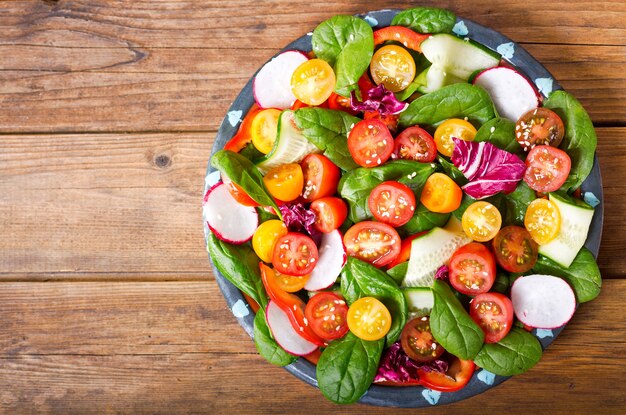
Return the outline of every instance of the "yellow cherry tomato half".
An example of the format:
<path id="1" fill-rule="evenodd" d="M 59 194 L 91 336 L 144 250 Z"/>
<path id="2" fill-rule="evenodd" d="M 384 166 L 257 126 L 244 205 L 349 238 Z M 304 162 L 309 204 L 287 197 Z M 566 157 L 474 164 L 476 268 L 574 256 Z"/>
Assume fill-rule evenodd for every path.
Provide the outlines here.
<path id="1" fill-rule="evenodd" d="M 479 201 L 471 204 L 462 215 L 462 227 L 467 236 L 473 240 L 479 242 L 485 242 L 494 238 L 502 226 L 502 218 L 500 212 L 495 206 L 488 202 L 483 201 Z"/>
<path id="2" fill-rule="evenodd" d="M 560 230 L 561 224 L 561 217 L 560 212 L 556 204 L 547 199 L 536 199 L 531 202 L 526 211 L 524 221 L 525 226 L 531 236 L 540 246 L 548 243 L 555 239 Z"/>
<path id="3" fill-rule="evenodd" d="M 351 332 L 358 337 L 364 340 L 373 341 L 383 338 L 388 332 L 391 326 L 391 316 L 389 311 L 383 303 L 374 297 L 363 297 L 354 302 L 348 309 L 347 318 L 348 327 Z"/>
<path id="4" fill-rule="evenodd" d="M 251 134 L 253 144 L 258 150 L 264 154 L 269 153 L 272 149 L 276 139 L 278 122 L 281 112 L 280 110 L 271 108 L 262 110 L 256 114 L 252 121 L 250 134 Z"/>
<path id="5" fill-rule="evenodd" d="M 382 84 L 389 90 L 393 92 L 398 92 L 404 90 L 410 85 L 414 78 L 416 73 L 416 67 L 414 59 L 406 49 L 396 45 L 381 46 L 372 57 L 370 65 L 370 72 L 373 80 L 377 85 Z"/>
<path id="6" fill-rule="evenodd" d="M 293 293 L 303 289 L 311 274 L 309 274 L 302 276 L 293 276 L 285 274 L 282 274 L 274 269 L 274 277 L 276 281 L 278 287 L 284 291 Z"/>
<path id="7" fill-rule="evenodd" d="M 420 196 L 420 201 L 430 212 L 447 213 L 454 211 L 460 206 L 463 195 L 461 188 L 449 177 L 442 173 L 433 173 L 427 180 Z"/>
<path id="8" fill-rule="evenodd" d="M 334 89 L 336 81 L 335 73 L 330 65 L 325 61 L 321 59 L 310 59 L 297 67 L 292 76 L 291 81 L 291 88 L 293 93 L 299 101 L 312 106 L 320 105 L 330 97 Z"/>
<path id="9" fill-rule="evenodd" d="M 439 153 L 448 157 L 452 156 L 454 148 L 453 137 L 467 141 L 473 141 L 477 131 L 473 125 L 467 121 L 462 119 L 448 119 L 441 124 L 435 131 L 434 138 Z"/>
<path id="10" fill-rule="evenodd" d="M 288 233 L 288 229 L 282 221 L 274 219 L 263 222 L 261 225 L 260 224 L 253 235 L 252 242 L 253 250 L 261 260 L 268 263 L 272 262 L 274 247 L 277 240 Z"/>
<path id="11" fill-rule="evenodd" d="M 303 189 L 304 181 L 302 169 L 300 165 L 296 163 L 291 163 L 276 167 L 268 171 L 266 175 L 262 178 L 267 189 L 272 196 L 282 201 L 292 201 L 299 197 Z"/>

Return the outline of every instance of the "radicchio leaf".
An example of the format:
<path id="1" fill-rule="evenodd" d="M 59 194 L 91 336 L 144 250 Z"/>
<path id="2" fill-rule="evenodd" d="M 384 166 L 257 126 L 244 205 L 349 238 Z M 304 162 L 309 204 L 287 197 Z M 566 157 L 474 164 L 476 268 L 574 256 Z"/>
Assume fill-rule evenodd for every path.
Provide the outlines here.
<path id="1" fill-rule="evenodd" d="M 461 188 L 470 196 L 476 199 L 482 199 L 500 192 L 507 193 L 514 191 L 519 181 L 523 178 L 526 167 L 525 163 L 516 155 L 500 149 L 488 142 L 471 142 L 453 138 L 455 147 L 451 159 L 453 163 L 464 175 L 470 181 Z"/>
<path id="2" fill-rule="evenodd" d="M 382 115 L 397 114 L 405 110 L 408 104 L 397 99 L 393 92 L 387 90 L 383 84 L 377 86 L 363 92 L 363 102 L 358 101 L 355 91 L 351 91 L 351 97 L 350 104 L 352 109 L 356 111 L 378 111 Z"/>
<path id="3" fill-rule="evenodd" d="M 438 268 L 435 275 L 435 279 L 446 280 L 449 278 L 449 267 L 446 265 L 442 265 L 442 266 Z"/>
<path id="4" fill-rule="evenodd" d="M 401 343 L 397 341 L 385 351 L 381 359 L 377 373 L 373 382 L 391 381 L 401 383 L 415 381 L 419 379 L 418 370 L 421 370 L 429 372 L 434 371 L 442 373 L 446 373 L 448 369 L 448 364 L 445 360 L 437 359 L 435 361 L 425 364 L 421 364 L 409 358 L 402 348 Z"/>
<path id="5" fill-rule="evenodd" d="M 301 232 L 306 232 L 313 237 L 321 234 L 313 226 L 316 219 L 316 215 L 311 209 L 306 209 L 302 203 L 293 203 L 291 204 L 286 204 L 279 206 L 285 225 L 290 231 Z"/>

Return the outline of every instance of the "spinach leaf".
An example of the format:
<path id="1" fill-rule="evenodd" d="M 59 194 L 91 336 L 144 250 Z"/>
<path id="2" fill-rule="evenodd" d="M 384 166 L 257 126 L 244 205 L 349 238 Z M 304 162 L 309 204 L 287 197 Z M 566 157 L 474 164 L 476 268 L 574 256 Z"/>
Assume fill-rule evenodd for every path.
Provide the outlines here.
<path id="1" fill-rule="evenodd" d="M 350 171 L 343 176 L 338 186 L 338 191 L 342 197 L 348 202 L 349 208 L 349 217 L 354 223 L 373 218 L 367 204 L 368 197 L 371 192 L 376 186 L 385 181 L 394 180 L 406 185 L 413 190 L 418 198 L 423 187 L 427 179 L 436 169 L 436 165 L 407 160 L 394 160 L 377 167 L 369 168 L 358 168 Z"/>
<path id="2" fill-rule="evenodd" d="M 600 271 L 593 255 L 587 248 L 583 247 L 579 252 L 572 263 L 569 268 L 565 268 L 546 257 L 540 255 L 538 260 L 533 270 L 538 273 L 553 275 L 565 279 L 572 287 L 579 303 L 583 303 L 592 300 L 598 296 L 600 292 L 602 281 Z"/>
<path id="3" fill-rule="evenodd" d="M 264 208 L 259 206 L 260 207 L 256 207 L 256 209 L 259 219 L 259 224 L 260 224 L 269 220 L 274 220 L 278 219 L 278 216 L 269 212 L 265 209 Z"/>
<path id="4" fill-rule="evenodd" d="M 394 343 L 399 337 L 406 322 L 407 310 L 407 305 L 406 300 L 402 292 L 396 283 L 386 273 L 375 267 L 367 263 L 349 256 L 347 262 L 341 273 L 341 286 L 342 294 L 348 304 L 351 304 L 360 298 L 368 296 L 378 298 L 389 310 L 392 317 L 392 322 L 391 327 L 386 337 L 386 343 L 387 347 Z"/>
<path id="5" fill-rule="evenodd" d="M 523 149 L 515 139 L 515 122 L 509 120 L 504 118 L 493 118 L 479 128 L 474 139 L 475 142 L 479 142 L 486 141 L 505 151 L 519 155 L 526 155 Z"/>
<path id="6" fill-rule="evenodd" d="M 430 7 L 416 7 L 416 8 L 405 10 L 398 13 L 393 19 L 391 25 L 405 26 L 419 33 L 451 33 L 456 21 L 456 15 L 448 10 Z"/>
<path id="7" fill-rule="evenodd" d="M 343 404 L 355 403 L 368 389 L 375 377 L 384 346 L 384 340 L 372 341 L 361 340 L 349 331 L 346 336 L 330 343 L 328 347 L 323 351 L 319 359 L 316 370 L 316 375 L 319 387 L 323 395 L 334 403 Z"/>
<path id="8" fill-rule="evenodd" d="M 494 106 L 487 92 L 480 87 L 465 83 L 452 84 L 420 97 L 410 103 L 407 109 L 400 114 L 399 125 L 402 129 L 412 125 L 421 124 L 433 125 L 441 121 L 451 118 L 466 118 L 473 124 L 478 127 L 496 116 Z"/>
<path id="9" fill-rule="evenodd" d="M 491 289 L 491 291 L 500 293 L 504 294 L 508 293 L 510 286 L 510 274 L 507 272 L 498 270 L 494 283 Z"/>
<path id="10" fill-rule="evenodd" d="M 565 128 L 565 134 L 562 142 L 560 148 L 567 152 L 571 160 L 571 168 L 569 176 L 562 188 L 567 189 L 569 194 L 579 187 L 589 174 L 593 166 L 594 160 L 594 156 L 597 144 L 597 137 L 591 119 L 583 107 L 573 96 L 563 90 L 558 90 L 551 93 L 549 97 L 543 102 L 544 107 L 551 109 L 559 115 L 563 121 Z"/>
<path id="11" fill-rule="evenodd" d="M 387 270 L 387 274 L 391 277 L 398 286 L 400 286 L 406 275 L 408 268 L 408 261 L 405 261 Z"/>
<path id="12" fill-rule="evenodd" d="M 501 212 L 504 225 L 513 225 L 524 226 L 524 219 L 527 208 L 532 201 L 536 199 L 536 194 L 522 179 L 519 183 L 514 191 L 506 195 L 502 194 L 495 196 L 502 201 L 502 208 L 505 208 Z"/>
<path id="13" fill-rule="evenodd" d="M 353 159 L 348 149 L 347 141 L 347 137 L 353 125 L 361 120 L 345 112 L 313 107 L 309 107 L 296 110 L 294 114 L 297 127 L 301 130 L 304 137 L 321 150 L 325 156 L 329 158 L 332 162 L 345 171 L 351 170 L 359 166 Z"/>
<path id="14" fill-rule="evenodd" d="M 437 160 L 442 167 L 445 173 L 451 178 L 460 186 L 462 186 L 468 183 L 468 180 L 463 174 L 448 158 L 438 154 L 437 156 Z"/>
<path id="15" fill-rule="evenodd" d="M 266 155 L 262 153 L 251 143 L 248 144 L 238 153 L 248 159 L 253 163 L 259 162 L 259 161 Z"/>
<path id="16" fill-rule="evenodd" d="M 336 77 L 335 92 L 344 96 L 348 96 L 351 90 L 355 89 L 356 84 L 363 73 L 368 69 L 374 48 L 373 31 L 367 22 L 354 16 L 339 15 L 322 22 L 314 31 L 312 37 L 312 47 L 317 57 L 326 61 L 333 67 Z"/>
<path id="17" fill-rule="evenodd" d="M 443 227 L 448 221 L 451 213 L 438 213 L 429 211 L 426 207 L 419 203 L 416 208 L 413 216 L 408 222 L 397 229 L 401 235 L 410 235 L 437 227 Z"/>
<path id="18" fill-rule="evenodd" d="M 450 288 L 448 284 L 439 280 L 435 280 L 433 285 L 434 303 L 430 318 L 432 333 L 436 340 L 449 352 L 463 359 L 473 359 L 481 349 L 484 339 L 484 334 L 481 328 L 474 322 Z"/>
<path id="19" fill-rule="evenodd" d="M 266 293 L 261 279 L 259 265 L 260 260 L 248 244 L 240 245 L 235 245 L 224 242 L 220 240 L 211 232 L 208 237 L 208 243 L 207 248 L 213 263 L 223 276 L 239 289 L 253 299 L 264 309 L 268 302 Z"/>
<path id="20" fill-rule="evenodd" d="M 263 309 L 259 309 L 254 320 L 254 342 L 259 354 L 272 364 L 279 366 L 285 366 L 296 361 L 297 357 L 290 354 L 280 347 L 273 337 L 267 323 L 265 313 Z"/>
<path id="21" fill-rule="evenodd" d="M 540 360 L 542 353 L 542 348 L 540 343 L 535 336 L 523 329 L 514 326 L 509 333 L 500 342 L 484 345 L 474 359 L 475 363 L 480 367 L 485 369 L 497 375 L 508 376 L 520 374 L 525 372 L 531 368 Z"/>

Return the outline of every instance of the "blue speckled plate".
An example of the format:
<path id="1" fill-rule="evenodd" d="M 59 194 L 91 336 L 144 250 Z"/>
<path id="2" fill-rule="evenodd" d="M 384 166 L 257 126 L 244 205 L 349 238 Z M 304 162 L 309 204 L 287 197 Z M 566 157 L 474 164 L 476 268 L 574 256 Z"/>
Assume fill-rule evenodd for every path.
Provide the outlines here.
<path id="1" fill-rule="evenodd" d="M 462 400 L 481 393 L 505 381 L 509 377 L 497 376 L 483 369 L 477 369 L 468 385 L 458 392 L 443 393 L 417 386 L 407 387 L 396 387 L 372 385 L 359 402 L 372 405 L 395 407 L 423 407 L 446 404 Z M 454 30 L 457 35 L 468 37 L 498 52 L 509 62 L 517 67 L 533 81 L 541 93 L 546 96 L 552 91 L 561 88 L 549 71 L 520 46 L 501 34 L 467 19 L 458 18 Z M 252 91 L 253 75 L 231 106 L 219 129 L 212 151 L 217 152 L 235 134 L 242 119 L 254 102 Z M 585 245 L 597 257 L 599 249 L 603 222 L 603 195 L 600 171 L 596 156 L 593 170 L 582 186 L 582 191 L 591 200 L 595 197 L 600 203 L 596 208 L 588 238 Z M 214 274 L 229 307 L 247 333 L 252 337 L 254 316 L 240 291 L 221 275 L 213 265 Z M 314 365 L 302 358 L 285 369 L 309 384 L 317 387 Z M 388 26 L 398 10 L 382 10 L 359 15 L 375 28 Z M 533 334 L 538 338 L 544 349 L 554 341 L 563 328 L 552 330 L 533 330 Z M 283 50 L 297 49 L 303 51 L 311 51 L 311 34 L 309 33 L 286 46 Z M 211 183 L 213 169 L 208 165 L 205 192 Z M 205 221 L 204 230 L 206 236 L 208 229 Z"/>

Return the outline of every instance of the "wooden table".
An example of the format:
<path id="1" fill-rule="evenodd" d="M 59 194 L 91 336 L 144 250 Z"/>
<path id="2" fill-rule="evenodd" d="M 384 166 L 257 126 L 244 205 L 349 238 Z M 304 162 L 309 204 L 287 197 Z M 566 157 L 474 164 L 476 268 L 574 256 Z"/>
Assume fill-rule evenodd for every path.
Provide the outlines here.
<path id="1" fill-rule="evenodd" d="M 226 306 L 210 269 L 204 247 L 200 209 L 205 168 L 219 123 L 233 99 L 255 70 L 287 43 L 313 29 L 321 21 L 336 14 L 416 5 L 409 1 L 155 1 L 0 1 L 0 413 L 315 413 L 338 410 L 315 389 L 264 361 Z M 499 31 L 523 45 L 587 108 L 597 128 L 605 195 L 605 224 L 599 262 L 604 278 L 603 292 L 596 301 L 582 305 L 570 324 L 534 369 L 488 392 L 451 407 L 432 408 L 427 413 L 484 413 L 484 407 L 495 413 L 618 413 L 626 405 L 624 375 L 626 367 L 626 254 L 626 207 L 626 3 L 622 0 L 595 2 L 585 1 L 440 1 L 439 5 Z M 390 413 L 389 409 L 356 405 L 338 408 L 343 413 Z"/>

